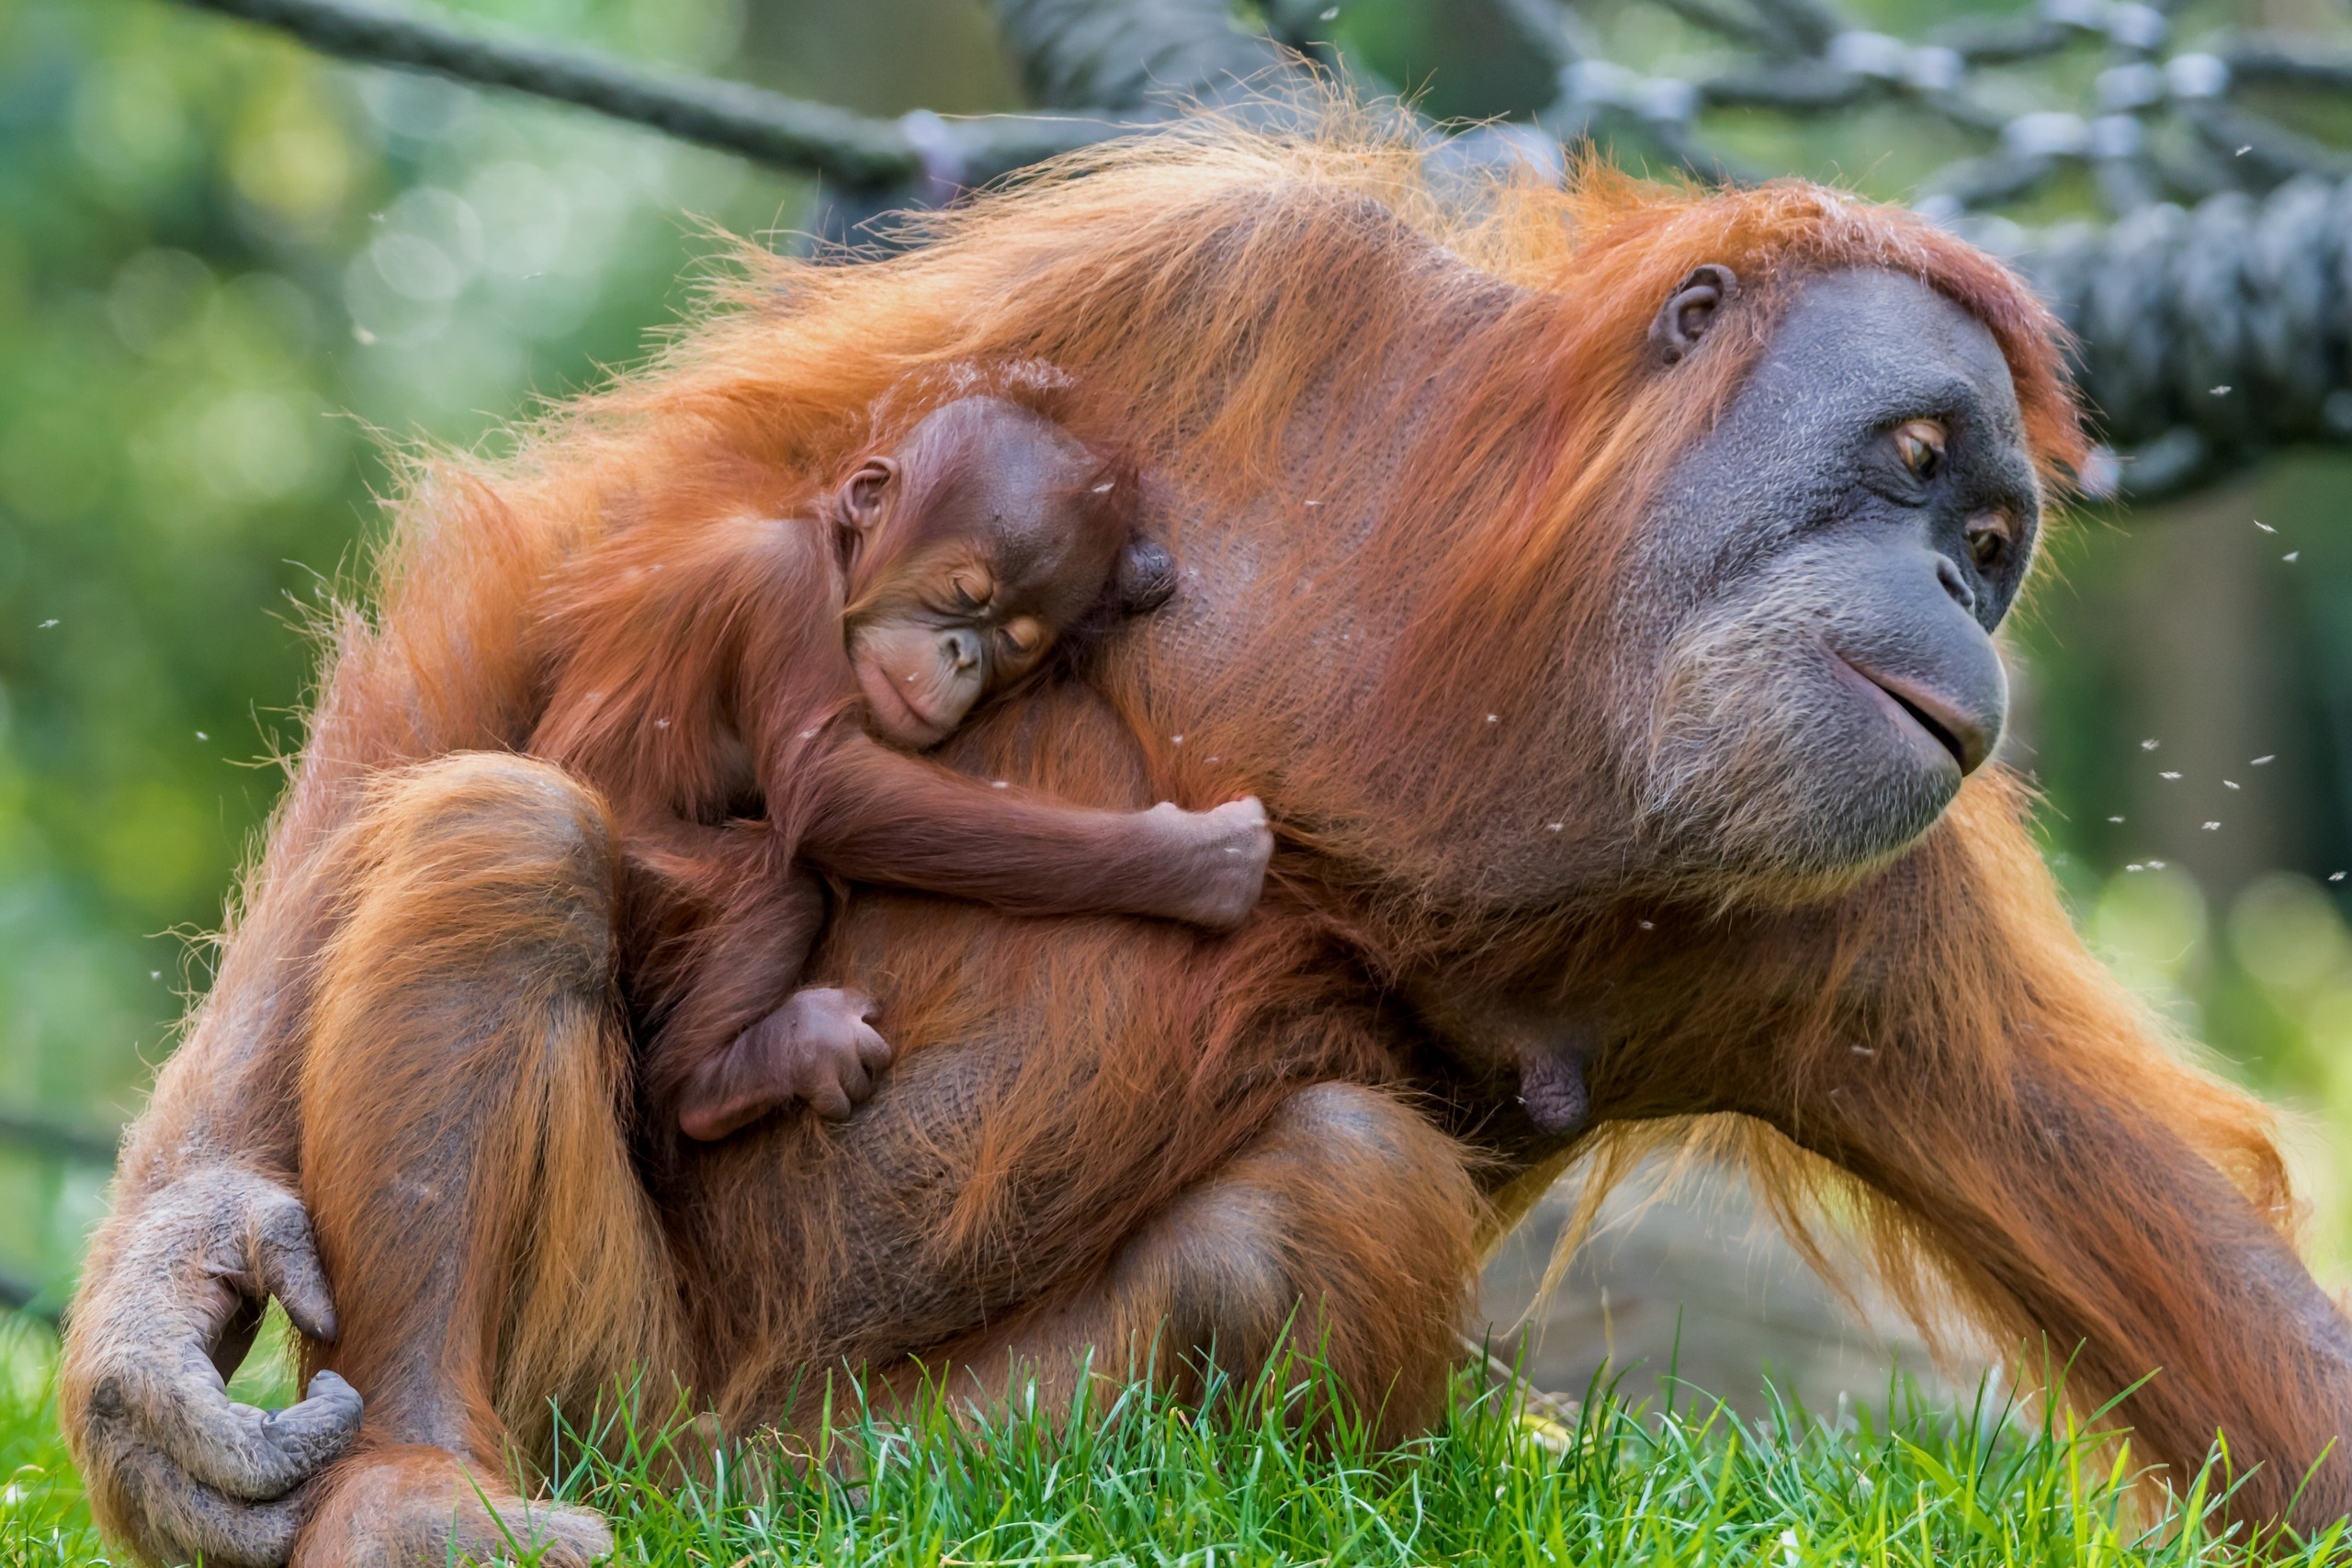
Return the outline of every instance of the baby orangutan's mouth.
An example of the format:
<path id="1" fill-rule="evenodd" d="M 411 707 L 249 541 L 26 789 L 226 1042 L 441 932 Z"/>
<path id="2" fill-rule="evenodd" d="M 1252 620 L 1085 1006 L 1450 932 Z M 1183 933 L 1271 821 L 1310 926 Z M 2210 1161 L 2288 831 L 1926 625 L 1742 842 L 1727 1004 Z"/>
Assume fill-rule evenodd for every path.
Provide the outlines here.
<path id="1" fill-rule="evenodd" d="M 938 722 L 919 705 L 911 690 L 912 677 L 892 674 L 877 661 L 860 661 L 856 665 L 857 679 L 868 700 L 876 724 L 888 734 L 912 744 L 928 747 L 944 737 L 954 726 Z"/>

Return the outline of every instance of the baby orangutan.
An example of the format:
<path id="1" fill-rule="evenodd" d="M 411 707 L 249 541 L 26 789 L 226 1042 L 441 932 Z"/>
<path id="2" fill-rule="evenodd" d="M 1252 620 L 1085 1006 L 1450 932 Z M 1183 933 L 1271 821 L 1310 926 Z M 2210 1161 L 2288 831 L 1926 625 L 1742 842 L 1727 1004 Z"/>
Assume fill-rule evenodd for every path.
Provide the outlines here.
<path id="1" fill-rule="evenodd" d="M 550 659 L 550 702 L 530 748 L 598 786 L 618 819 L 630 878 L 625 980 L 645 1055 L 645 1108 L 654 1131 L 717 1140 L 797 1098 L 830 1118 L 847 1117 L 890 1056 L 861 994 L 796 986 L 825 916 L 824 874 L 972 898 L 1020 912 L 1156 915 L 1220 931 L 1240 923 L 1258 899 L 1272 843 L 1255 797 L 1193 813 L 1165 803 L 1137 813 L 1076 808 L 971 778 L 916 755 L 956 731 L 978 705 L 1030 676 L 1055 648 L 1164 603 L 1174 590 L 1167 554 L 1134 532 L 1135 484 L 1036 408 L 996 395 L 948 401 L 854 471 L 809 517 L 640 522 L 592 549 L 553 593 L 544 621 Z"/>

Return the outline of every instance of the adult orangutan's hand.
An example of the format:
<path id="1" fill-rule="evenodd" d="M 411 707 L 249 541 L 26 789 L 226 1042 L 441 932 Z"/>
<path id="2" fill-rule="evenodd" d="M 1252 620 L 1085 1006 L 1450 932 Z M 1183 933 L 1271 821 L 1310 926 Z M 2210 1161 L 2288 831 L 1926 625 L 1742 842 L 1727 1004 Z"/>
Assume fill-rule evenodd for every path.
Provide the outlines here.
<path id="1" fill-rule="evenodd" d="M 305 1209 L 295 1196 L 266 1178 L 235 1167 L 211 1167 L 187 1172 L 152 1194 L 99 1242 L 70 1324 L 62 1399 L 66 1430 L 102 1518 L 156 1560 L 271 1567 L 285 1561 L 305 1511 L 306 1483 L 347 1448 L 359 1429 L 363 1404 L 356 1391 L 331 1371 L 316 1374 L 303 1401 L 268 1412 L 230 1400 L 224 1384 L 249 1349 L 268 1299 L 275 1295 L 299 1330 L 319 1340 L 335 1337 L 334 1317 Z"/>

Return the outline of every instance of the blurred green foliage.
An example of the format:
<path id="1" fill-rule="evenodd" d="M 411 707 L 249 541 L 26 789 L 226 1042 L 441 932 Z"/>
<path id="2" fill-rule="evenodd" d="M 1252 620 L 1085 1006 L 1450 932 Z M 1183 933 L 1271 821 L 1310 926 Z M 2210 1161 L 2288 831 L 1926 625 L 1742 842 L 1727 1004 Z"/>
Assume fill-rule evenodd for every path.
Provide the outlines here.
<path id="1" fill-rule="evenodd" d="M 749 232 L 795 219 L 806 196 L 800 184 L 589 117 L 486 97 L 427 79 L 335 67 L 258 30 L 148 0 L 4 0 L 0 17 L 0 1102 L 108 1126 L 131 1111 L 203 957 L 186 939 L 219 925 L 232 876 L 274 797 L 312 660 L 305 610 L 363 547 L 388 441 L 476 442 L 531 404 L 626 360 L 687 300 L 705 218 Z M 701 70 L 734 51 L 741 17 L 720 0 L 518 1 L 480 9 L 521 27 Z M 98 1201 L 97 1177 L 0 1154 L 0 1255 L 54 1273 L 70 1261 Z"/>
<path id="2" fill-rule="evenodd" d="M 706 223 L 769 235 L 805 220 L 802 183 L 577 113 L 319 60 L 270 35 L 157 0 L 0 0 L 0 1104 L 106 1127 L 130 1112 L 202 964 L 201 945 L 276 792 L 312 660 L 306 610 L 366 546 L 386 443 L 496 441 L 501 423 L 627 361 L 690 299 Z M 2346 462 L 2305 457 L 2172 516 L 2086 516 L 2066 527 L 2015 639 L 2027 697 L 2021 761 L 2047 790 L 2046 841 L 2090 935 L 2220 1067 L 2303 1106 L 2329 1255 L 2352 1259 L 2352 1175 L 2329 1152 L 2352 1145 L 2352 944 L 2329 874 L 2352 861 L 2352 538 L 2340 510 Z M 869 112 L 1012 107 L 1016 81 L 978 0 L 476 0 L 454 7 L 492 23 L 685 68 L 739 74 Z M 1491 0 L 1346 0 L 1340 30 L 1353 56 L 1441 115 L 1527 114 L 1549 94 Z M 1815 125 L 1760 114 L 1711 118 L 1708 136 L 1746 161 L 1896 197 L 1963 147 L 1953 133 L 1888 108 Z M 62 1280 L 101 1202 L 99 1176 L 0 1147 L 0 1262 Z M 1655 70 L 1697 70 L 1726 50 L 1655 0 L 1593 0 L 1577 13 L 1608 54 Z M 2202 0 L 2182 13 L 2185 31 L 2250 20 L 2352 39 L 2341 0 Z M 1859 20 L 1914 38 L 1954 9 L 1904 0 L 1852 0 Z M 1987 88 L 2021 107 L 2098 66 L 2088 52 Z M 2061 188 L 2020 218 L 2057 216 L 2086 193 Z M 2317 108 L 2303 122 L 2325 135 L 2352 128 Z"/>

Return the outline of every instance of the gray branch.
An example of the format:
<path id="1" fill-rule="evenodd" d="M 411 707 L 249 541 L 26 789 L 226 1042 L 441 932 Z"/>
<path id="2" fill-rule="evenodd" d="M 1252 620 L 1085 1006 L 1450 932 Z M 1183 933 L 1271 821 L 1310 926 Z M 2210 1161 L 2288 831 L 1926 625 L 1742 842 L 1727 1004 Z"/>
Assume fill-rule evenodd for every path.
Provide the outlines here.
<path id="1" fill-rule="evenodd" d="M 276 28 L 323 53 L 372 64 L 401 66 L 562 102 L 776 166 L 804 169 L 852 188 L 896 187 L 922 182 L 962 188 L 1114 133 L 1118 128 L 1097 117 L 1023 116 L 950 121 L 922 113 L 889 121 L 795 99 L 745 84 L 639 69 L 590 51 L 485 36 L 415 12 L 353 0 L 185 0 L 192 5 Z"/>

